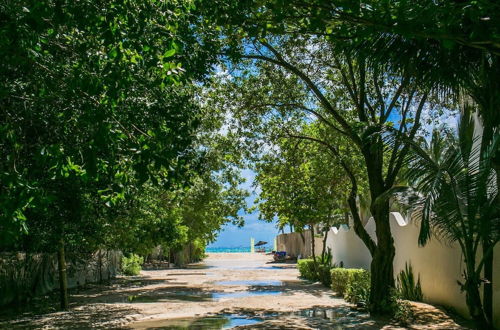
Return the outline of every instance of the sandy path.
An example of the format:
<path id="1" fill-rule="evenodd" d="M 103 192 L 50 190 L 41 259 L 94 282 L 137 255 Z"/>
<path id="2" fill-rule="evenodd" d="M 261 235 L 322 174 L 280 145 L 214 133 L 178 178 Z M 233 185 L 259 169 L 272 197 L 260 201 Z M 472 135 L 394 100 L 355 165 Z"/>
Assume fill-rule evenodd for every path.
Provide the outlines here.
<path id="1" fill-rule="evenodd" d="M 272 264 L 272 257 L 264 254 L 234 253 L 210 254 L 204 262 L 191 265 L 186 269 L 144 270 L 139 277 L 120 277 L 109 286 L 95 286 L 80 293 L 71 295 L 72 311 L 46 314 L 41 316 L 20 318 L 9 322 L 0 323 L 0 328 L 68 328 L 146 329 L 178 325 L 177 320 L 182 326 L 192 329 L 219 329 L 222 324 L 231 325 L 225 321 L 217 325 L 209 326 L 194 322 L 199 317 L 209 315 L 235 315 L 243 318 L 243 324 L 253 317 L 258 317 L 259 323 L 245 326 L 251 329 L 255 328 L 276 329 L 341 329 L 346 328 L 383 329 L 396 329 L 401 327 L 391 324 L 386 320 L 374 320 L 366 313 L 355 311 L 341 299 L 335 296 L 331 290 L 319 284 L 312 284 L 298 279 L 298 272 L 294 264 Z M 461 329 L 458 325 L 443 312 L 429 305 L 413 305 L 419 318 L 408 328 L 423 329 Z"/>
<path id="2" fill-rule="evenodd" d="M 318 284 L 309 284 L 298 279 L 298 272 L 294 264 L 277 264 L 271 263 L 272 257 L 262 254 L 232 253 L 230 254 L 210 254 L 206 260 L 188 271 L 184 269 L 151 271 L 145 272 L 152 280 L 167 278 L 170 283 L 157 284 L 156 289 L 174 287 L 181 291 L 211 294 L 215 293 L 216 299 L 209 298 L 205 301 L 186 301 L 182 298 L 176 301 L 174 296 L 172 300 L 163 302 L 147 303 L 138 303 L 134 306 L 140 310 L 141 318 L 165 318 L 186 317 L 231 310 L 248 309 L 265 310 L 281 312 L 290 311 L 318 306 L 330 307 L 343 305 L 344 301 L 334 296 L 332 291 L 325 288 Z M 244 296 L 247 292 L 257 295 Z M 241 281 L 252 281 L 247 284 Z M 266 291 L 273 293 L 267 296 Z"/>

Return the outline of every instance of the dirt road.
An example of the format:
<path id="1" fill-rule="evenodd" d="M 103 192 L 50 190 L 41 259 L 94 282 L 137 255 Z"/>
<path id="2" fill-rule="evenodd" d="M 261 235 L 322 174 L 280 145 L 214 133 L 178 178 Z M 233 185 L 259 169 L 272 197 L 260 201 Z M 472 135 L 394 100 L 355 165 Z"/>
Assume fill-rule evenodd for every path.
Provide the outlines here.
<path id="1" fill-rule="evenodd" d="M 120 277 L 109 286 L 93 286 L 79 293 L 71 294 L 72 310 L 68 312 L 58 312 L 35 316 L 20 317 L 8 322 L 0 322 L 0 328 L 52 328 L 83 329 L 87 328 L 126 329 L 220 329 L 224 328 L 273 329 L 342 329 L 346 328 L 367 329 L 401 329 L 401 326 L 392 324 L 387 320 L 373 319 L 365 312 L 358 311 L 319 283 L 315 284 L 300 280 L 295 264 L 275 264 L 270 255 L 243 253 L 221 253 L 209 255 L 205 262 L 190 265 L 187 269 L 144 270 L 139 277 Z M 422 329 L 462 329 L 453 320 L 440 310 L 425 304 L 413 304 L 417 319 L 407 328 Z"/>

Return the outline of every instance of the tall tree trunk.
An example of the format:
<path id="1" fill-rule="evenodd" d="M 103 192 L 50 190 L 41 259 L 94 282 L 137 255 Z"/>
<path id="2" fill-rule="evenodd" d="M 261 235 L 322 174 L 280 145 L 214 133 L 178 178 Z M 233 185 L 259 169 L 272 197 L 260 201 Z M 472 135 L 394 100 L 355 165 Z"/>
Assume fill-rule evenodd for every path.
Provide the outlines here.
<path id="1" fill-rule="evenodd" d="M 111 266 L 109 253 L 109 249 L 107 249 L 106 252 L 106 256 L 107 272 L 107 278 L 108 282 L 110 281 L 111 277 Z"/>
<path id="2" fill-rule="evenodd" d="M 481 225 L 481 240 L 484 263 L 483 275 L 486 281 L 483 286 L 483 307 L 485 317 L 488 323 L 493 324 L 493 268 L 494 254 L 491 234 L 493 229 L 492 226 L 492 221 L 487 217 L 488 221 L 484 221 Z M 492 127 L 485 122 L 484 125 L 481 141 L 481 158 L 484 158 L 485 152 L 492 142 L 494 137 L 494 132 Z M 491 156 L 491 165 L 496 174 L 496 180 L 497 188 L 500 188 L 500 164 L 497 163 L 500 157 L 500 149 L 496 153 Z M 500 216 L 500 194 L 497 194 L 496 199 L 496 207 L 490 216 L 494 218 Z M 484 196 L 484 200 L 487 200 L 487 196 Z M 483 193 L 487 194 L 486 189 Z"/>
<path id="3" fill-rule="evenodd" d="M 466 254 L 464 256 L 473 262 L 466 262 L 466 279 L 464 285 L 466 296 L 466 302 L 470 315 L 475 322 L 479 329 L 493 329 L 491 325 L 486 319 L 480 295 L 480 285 L 479 276 L 476 275 L 475 268 L 475 254 L 464 251 Z M 472 251 L 472 249 L 469 243 L 467 250 Z"/>
<path id="4" fill-rule="evenodd" d="M 311 250 L 314 265 L 317 270 L 316 258 L 315 251 L 315 240 L 314 231 L 314 227 L 313 225 L 309 225 L 310 229 L 311 237 L 311 246 L 312 252 Z"/>
<path id="5" fill-rule="evenodd" d="M 302 240 L 304 245 L 305 245 L 306 242 L 305 237 L 303 232 L 301 230 L 300 235 Z"/>
<path id="6" fill-rule="evenodd" d="M 490 240 L 483 240 L 482 247 L 484 259 L 484 277 L 487 281 L 483 285 L 483 307 L 486 320 L 491 324 L 493 323 L 493 287 L 492 283 L 493 277 L 493 247 Z"/>
<path id="7" fill-rule="evenodd" d="M 103 282 L 102 269 L 102 263 L 103 265 L 102 256 L 102 252 L 99 248 L 98 253 L 98 258 L 99 274 L 99 283 L 101 283 Z"/>
<path id="8" fill-rule="evenodd" d="M 371 203 L 370 206 L 370 212 L 375 222 L 376 227 L 375 232 L 377 240 L 376 246 L 372 251 L 372 261 L 370 266 L 371 276 L 371 286 L 369 304 L 369 309 L 372 314 L 392 314 L 393 291 L 395 287 L 394 278 L 393 262 L 395 254 L 395 248 L 390 226 L 390 209 L 388 199 L 384 200 L 377 200 L 392 187 L 392 183 L 387 184 L 384 180 L 384 156 L 384 146 L 379 137 L 377 141 L 373 141 L 363 146 L 362 154 L 365 160 L 370 190 Z"/>
<path id="9" fill-rule="evenodd" d="M 496 57 L 491 58 L 485 53 L 481 70 L 482 79 L 479 86 L 475 86 L 469 90 L 470 94 L 479 106 L 479 114 L 482 120 L 483 130 L 481 140 L 481 158 L 484 158 L 486 149 L 490 147 L 500 125 L 500 120 L 498 114 L 500 107 L 500 81 L 499 77 L 500 69 L 500 60 Z M 494 258 L 491 233 L 493 229 L 491 220 L 487 224 L 482 224 L 483 228 L 482 243 L 483 256 L 491 248 L 491 253 L 487 255 L 484 261 L 484 277 L 487 282 L 483 287 L 483 305 L 485 317 L 491 325 L 493 321 L 493 262 Z M 496 174 L 497 189 L 500 189 L 500 149 L 497 149 L 490 157 L 492 167 Z M 491 215 L 492 219 L 500 216 L 500 194 L 496 194 L 496 207 Z"/>
<path id="10" fill-rule="evenodd" d="M 61 310 L 66 310 L 69 308 L 69 304 L 67 288 L 67 268 L 66 264 L 65 255 L 64 240 L 61 238 L 59 245 L 58 252 L 58 266 L 59 278 L 60 300 Z"/>
<path id="11" fill-rule="evenodd" d="M 372 209 L 372 214 L 376 223 L 376 228 L 377 246 L 374 252 L 370 268 L 371 272 L 371 286 L 369 306 L 371 313 L 378 314 L 387 314 L 392 312 L 391 307 L 393 298 L 392 293 L 394 289 L 394 275 L 393 262 L 395 254 L 395 247 L 390 228 L 389 213 L 389 207 L 388 203 L 384 203 L 384 205 L 380 205 Z"/>
<path id="12" fill-rule="evenodd" d="M 492 243 L 491 236 L 491 220 L 490 225 L 482 240 L 482 250 L 484 258 L 484 277 L 486 281 L 483 285 L 483 307 L 486 320 L 489 324 L 493 324 L 493 282 L 494 276 L 493 272 L 494 254 L 494 247 Z M 497 189 L 500 189 L 500 151 L 497 151 L 492 160 L 492 166 L 496 174 L 496 179 Z M 496 200 L 496 209 L 493 210 L 493 217 L 500 217 L 500 193 L 497 193 Z"/>
<path id="13" fill-rule="evenodd" d="M 329 229 L 325 231 L 322 243 L 322 246 L 321 259 L 323 265 L 325 262 L 326 247 L 326 243 L 328 235 Z"/>

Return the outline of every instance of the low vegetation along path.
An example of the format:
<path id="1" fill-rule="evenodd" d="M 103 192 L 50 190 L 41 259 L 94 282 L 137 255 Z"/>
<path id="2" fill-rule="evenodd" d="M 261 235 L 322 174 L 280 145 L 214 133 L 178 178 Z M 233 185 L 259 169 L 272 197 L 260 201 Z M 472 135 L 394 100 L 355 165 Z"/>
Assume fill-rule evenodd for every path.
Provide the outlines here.
<path id="1" fill-rule="evenodd" d="M 295 264 L 273 264 L 271 256 L 262 254 L 234 253 L 210 254 L 203 263 L 193 264 L 183 269 L 143 270 L 140 276 L 118 278 L 109 286 L 94 286 L 71 295 L 72 309 L 68 312 L 58 312 L 32 317 L 17 318 L 7 323 L 0 323 L 0 327 L 16 328 L 75 328 L 138 329 L 170 328 L 177 329 L 221 329 L 225 328 L 252 329 L 340 329 L 344 328 L 391 329 L 402 328 L 387 320 L 373 319 L 366 313 L 346 303 L 329 289 L 318 283 L 314 284 L 299 279 Z M 440 309 L 424 304 L 413 304 L 416 315 L 415 322 L 407 327 L 422 329 L 462 329 Z"/>

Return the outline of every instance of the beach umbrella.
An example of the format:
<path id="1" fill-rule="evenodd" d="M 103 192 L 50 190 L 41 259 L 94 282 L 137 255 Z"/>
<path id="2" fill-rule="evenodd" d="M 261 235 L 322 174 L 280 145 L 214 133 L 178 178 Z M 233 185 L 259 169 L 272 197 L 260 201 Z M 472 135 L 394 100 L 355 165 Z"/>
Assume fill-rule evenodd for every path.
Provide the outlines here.
<path id="1" fill-rule="evenodd" d="M 268 242 L 260 241 L 256 243 L 255 246 L 260 246 L 268 244 L 266 243 Z"/>

